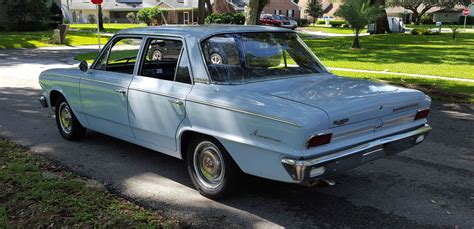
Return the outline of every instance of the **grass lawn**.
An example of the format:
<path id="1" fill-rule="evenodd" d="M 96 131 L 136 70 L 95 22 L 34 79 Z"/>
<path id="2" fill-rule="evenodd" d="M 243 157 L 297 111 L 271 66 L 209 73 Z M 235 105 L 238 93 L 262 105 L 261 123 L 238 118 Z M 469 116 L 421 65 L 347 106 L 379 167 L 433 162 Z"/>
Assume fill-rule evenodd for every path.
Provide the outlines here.
<path id="1" fill-rule="evenodd" d="M 445 34 L 429 36 L 404 34 L 392 34 L 374 35 L 361 37 L 361 44 L 363 49 L 358 50 L 350 49 L 350 47 L 353 37 L 336 37 L 325 39 L 304 39 L 307 44 L 323 62 L 326 66 L 333 67 L 383 71 L 431 75 L 460 78 L 465 78 L 474 79 L 474 34 L 470 33 L 460 33 L 457 39 L 453 40 L 450 34 Z"/>
<path id="2" fill-rule="evenodd" d="M 333 73 L 339 76 L 342 76 L 354 78 L 358 78 L 385 82 L 391 84 L 417 89 L 426 93 L 436 100 L 441 100 L 451 102 L 474 103 L 474 83 L 462 82 L 443 80 L 422 78 L 418 78 L 406 76 L 383 74 L 364 73 L 356 72 L 338 71 L 334 70 Z"/>
<path id="3" fill-rule="evenodd" d="M 0 49 L 13 48 L 32 48 L 48 46 L 57 46 L 57 44 L 53 44 L 49 41 L 53 34 L 53 31 L 40 31 L 36 32 L 0 32 Z M 73 31 L 69 31 L 66 37 L 66 45 L 70 46 L 89 45 L 97 44 L 97 34 L 89 32 Z M 104 44 L 109 40 L 109 36 L 103 36 L 101 38 L 101 43 Z"/>
<path id="4" fill-rule="evenodd" d="M 105 23 L 104 26 L 105 31 L 103 32 L 115 33 L 121 30 L 126 29 L 140 27 L 145 27 L 148 25 L 141 23 L 143 24 L 130 24 L 110 23 Z M 75 29 L 87 31 L 96 31 L 97 29 L 97 24 L 70 24 L 70 29 Z"/>
<path id="5" fill-rule="evenodd" d="M 181 226 L 175 221 L 164 218 L 156 212 L 145 209 L 116 196 L 107 191 L 103 186 L 92 180 L 84 178 L 63 170 L 51 162 L 41 157 L 29 154 L 28 151 L 4 139 L 0 139 L 0 228 L 44 228 L 48 227 L 55 228 L 69 227 L 78 228 L 108 227 L 115 228 L 172 228 Z"/>
<path id="6" fill-rule="evenodd" d="M 329 33 L 342 34 L 353 34 L 353 32 L 352 28 L 333 27 L 322 26 L 320 25 L 316 25 L 314 26 L 302 27 L 300 28 L 308 31 L 321 32 Z"/>

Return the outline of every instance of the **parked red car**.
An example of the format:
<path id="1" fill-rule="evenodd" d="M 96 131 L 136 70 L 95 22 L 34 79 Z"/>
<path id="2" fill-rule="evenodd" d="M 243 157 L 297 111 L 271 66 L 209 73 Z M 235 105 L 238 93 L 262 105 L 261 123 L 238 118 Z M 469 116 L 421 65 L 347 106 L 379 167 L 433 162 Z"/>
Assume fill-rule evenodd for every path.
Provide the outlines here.
<path id="1" fill-rule="evenodd" d="M 283 22 L 281 19 L 278 15 L 277 15 L 266 14 L 262 15 L 258 21 L 259 24 L 264 25 L 277 26 L 281 26 Z"/>

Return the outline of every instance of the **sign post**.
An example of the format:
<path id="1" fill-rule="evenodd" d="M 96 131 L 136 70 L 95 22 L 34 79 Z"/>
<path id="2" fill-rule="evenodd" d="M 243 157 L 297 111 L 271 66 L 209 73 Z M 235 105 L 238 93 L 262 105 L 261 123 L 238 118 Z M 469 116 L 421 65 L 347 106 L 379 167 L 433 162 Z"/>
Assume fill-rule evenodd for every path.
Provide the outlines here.
<path id="1" fill-rule="evenodd" d="M 100 31 L 99 20 L 99 16 L 100 16 L 98 12 L 97 24 L 97 28 L 98 40 L 99 52 L 101 48 L 100 35 Z M 103 0 L 91 0 L 91 1 L 95 6 L 96 4 L 96 9 L 98 10 L 99 5 L 102 4 Z"/>
<path id="2" fill-rule="evenodd" d="M 466 27 L 467 17 L 469 14 L 469 10 L 470 9 L 466 8 L 463 10 L 464 22 L 464 30 Z"/>

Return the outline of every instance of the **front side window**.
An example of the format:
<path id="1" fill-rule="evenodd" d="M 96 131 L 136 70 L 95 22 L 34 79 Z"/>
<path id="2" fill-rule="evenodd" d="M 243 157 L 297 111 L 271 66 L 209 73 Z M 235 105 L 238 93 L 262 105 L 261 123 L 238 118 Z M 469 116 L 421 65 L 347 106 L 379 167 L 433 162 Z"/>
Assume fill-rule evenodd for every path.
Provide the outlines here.
<path id="1" fill-rule="evenodd" d="M 113 41 L 112 46 L 102 53 L 102 55 L 97 59 L 97 63 L 94 68 L 94 69 L 98 70 L 116 72 L 129 74 L 133 74 L 134 68 L 137 61 L 137 57 L 142 39 L 140 38 L 118 38 Z"/>
<path id="2" fill-rule="evenodd" d="M 231 84 L 273 79 L 326 72 L 322 66 L 314 56 L 306 48 L 295 33 L 269 32 L 271 33 L 253 33 L 231 34 L 216 35 L 203 41 L 202 48 L 210 76 L 213 82 Z"/>

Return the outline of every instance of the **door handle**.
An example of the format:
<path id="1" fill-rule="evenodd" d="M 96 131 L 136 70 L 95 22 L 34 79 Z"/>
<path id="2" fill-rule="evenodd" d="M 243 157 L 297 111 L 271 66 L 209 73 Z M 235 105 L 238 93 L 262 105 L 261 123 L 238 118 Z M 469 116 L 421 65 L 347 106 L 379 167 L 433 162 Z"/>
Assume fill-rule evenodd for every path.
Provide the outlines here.
<path id="1" fill-rule="evenodd" d="M 184 105 L 184 101 L 180 99 L 169 99 L 168 101 L 173 104 L 180 105 Z"/>
<path id="2" fill-rule="evenodd" d="M 114 89 L 114 92 L 120 93 L 124 95 L 126 94 L 126 90 L 124 89 Z"/>

